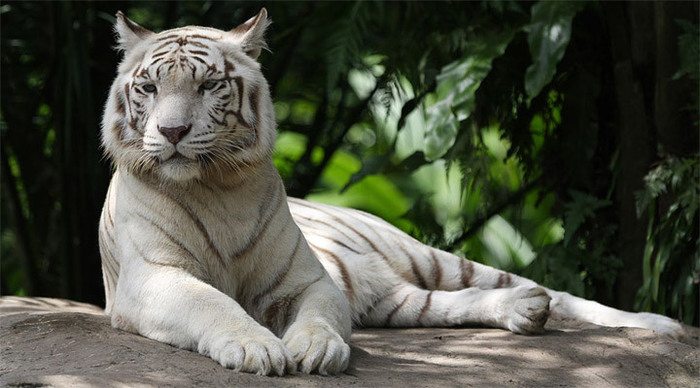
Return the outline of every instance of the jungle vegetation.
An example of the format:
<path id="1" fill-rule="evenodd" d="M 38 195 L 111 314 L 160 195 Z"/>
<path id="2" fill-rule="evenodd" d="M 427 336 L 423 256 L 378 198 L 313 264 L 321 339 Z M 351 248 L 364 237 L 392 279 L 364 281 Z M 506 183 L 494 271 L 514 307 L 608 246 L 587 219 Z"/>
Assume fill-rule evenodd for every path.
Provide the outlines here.
<path id="1" fill-rule="evenodd" d="M 254 15 L 264 4 L 274 22 L 268 35 L 270 49 L 260 59 L 272 90 L 279 132 L 274 160 L 291 195 L 360 209 L 376 214 L 423 241 L 481 262 L 521 274 L 549 286 L 625 309 L 658 312 L 697 325 L 700 277 L 699 194 L 699 35 L 697 2 L 606 2 L 602 1 L 394 2 L 146 2 L 2 2 L 0 10 L 2 206 L 1 221 L 1 294 L 55 296 L 103 304 L 103 295 L 97 239 L 97 224 L 111 169 L 99 146 L 99 126 L 102 108 L 119 59 L 111 26 L 117 9 L 153 31 L 193 24 L 229 29 Z"/>

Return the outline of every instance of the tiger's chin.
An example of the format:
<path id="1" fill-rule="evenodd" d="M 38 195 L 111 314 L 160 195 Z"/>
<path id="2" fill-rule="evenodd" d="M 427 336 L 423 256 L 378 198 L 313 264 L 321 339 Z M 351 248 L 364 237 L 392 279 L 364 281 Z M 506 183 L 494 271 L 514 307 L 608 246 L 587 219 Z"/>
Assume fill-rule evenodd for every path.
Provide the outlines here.
<path id="1" fill-rule="evenodd" d="M 176 156 L 165 161 L 160 165 L 159 172 L 162 177 L 166 179 L 178 182 L 187 182 L 192 180 L 201 178 L 202 172 L 198 162 L 182 156 Z"/>

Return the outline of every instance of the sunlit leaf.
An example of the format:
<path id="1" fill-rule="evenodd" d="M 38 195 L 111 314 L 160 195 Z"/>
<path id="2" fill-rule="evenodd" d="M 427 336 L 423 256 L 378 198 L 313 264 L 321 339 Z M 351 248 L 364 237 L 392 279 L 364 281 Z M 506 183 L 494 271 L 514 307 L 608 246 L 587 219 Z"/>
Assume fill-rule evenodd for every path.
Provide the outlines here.
<path id="1" fill-rule="evenodd" d="M 574 1 L 540 1 L 531 8 L 531 23 L 524 28 L 528 35 L 528 41 L 533 63 L 528 68 L 525 75 L 525 89 L 530 100 L 539 94 L 543 87 L 551 81 L 556 71 L 556 67 L 564 55 L 570 39 L 571 34 L 572 20 L 576 13 L 584 7 L 585 3 Z"/>
<path id="2" fill-rule="evenodd" d="M 369 175 L 375 174 L 382 170 L 383 166 L 388 162 L 389 158 L 387 155 L 379 155 L 370 157 L 364 160 L 362 164 L 362 168 L 358 172 L 354 173 L 343 187 L 340 192 L 342 193 L 346 191 L 349 187 L 356 183 L 360 181 L 364 178 Z"/>
<path id="3" fill-rule="evenodd" d="M 476 90 L 491 69 L 491 63 L 495 57 L 501 55 L 513 36 L 513 30 L 484 37 L 480 45 L 476 45 L 469 50 L 468 55 L 445 66 L 437 77 L 437 89 L 434 94 L 437 101 L 426 109 L 427 125 L 424 152 L 428 160 L 435 160 L 443 156 L 455 143 L 461 122 L 469 118 L 474 108 Z"/>
<path id="4" fill-rule="evenodd" d="M 506 269 L 522 268 L 530 264 L 535 257 L 531 244 L 513 226 L 500 216 L 495 216 L 489 221 L 480 234 L 480 238 L 486 247 L 484 259 L 486 259 L 487 264 Z"/>
<path id="5" fill-rule="evenodd" d="M 341 190 L 352 176 L 361 168 L 360 163 L 355 157 L 345 152 L 337 152 L 333 157 L 324 173 L 322 178 L 325 188 L 324 190 L 308 195 L 307 198 L 314 201 L 336 205 L 351 207 L 364 210 L 377 215 L 395 224 L 402 224 L 400 218 L 409 209 L 409 201 L 393 183 L 384 176 L 372 175 L 366 177 L 343 192 Z"/>

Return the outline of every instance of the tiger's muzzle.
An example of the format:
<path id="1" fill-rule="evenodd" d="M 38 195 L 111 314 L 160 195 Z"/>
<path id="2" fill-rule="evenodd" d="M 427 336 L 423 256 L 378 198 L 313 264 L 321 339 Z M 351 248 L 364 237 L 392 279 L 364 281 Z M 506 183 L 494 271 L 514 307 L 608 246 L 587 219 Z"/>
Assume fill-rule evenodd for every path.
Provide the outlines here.
<path id="1" fill-rule="evenodd" d="M 174 127 L 164 127 L 158 126 L 157 129 L 171 144 L 175 145 L 183 139 L 191 130 L 193 124 L 188 124 L 190 125 L 184 126 L 185 125 Z"/>

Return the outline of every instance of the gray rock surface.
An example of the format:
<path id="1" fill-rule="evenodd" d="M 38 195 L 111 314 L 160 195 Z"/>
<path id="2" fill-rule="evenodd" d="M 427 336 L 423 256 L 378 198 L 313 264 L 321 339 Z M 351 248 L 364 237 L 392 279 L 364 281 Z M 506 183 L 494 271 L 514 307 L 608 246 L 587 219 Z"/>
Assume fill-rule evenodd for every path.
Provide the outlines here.
<path id="1" fill-rule="evenodd" d="M 437 329 L 358 329 L 352 337 L 352 361 L 348 372 L 337 377 L 299 375 L 283 377 L 264 377 L 232 372 L 206 357 L 135 335 L 113 329 L 100 309 L 94 306 L 59 299 L 3 297 L 0 303 L 0 385 L 19 387 L 59 386 L 63 387 L 94 386 L 106 387 L 195 386 L 325 387 L 330 386 L 378 387 L 519 386 L 537 387 L 562 386 L 613 387 L 624 386 L 700 386 L 699 367 L 698 328 L 689 328 L 689 340 L 679 342 L 642 329 L 604 328 L 572 322 L 550 322 L 545 335 L 532 337 L 516 335 L 502 330 L 477 328 Z"/>

